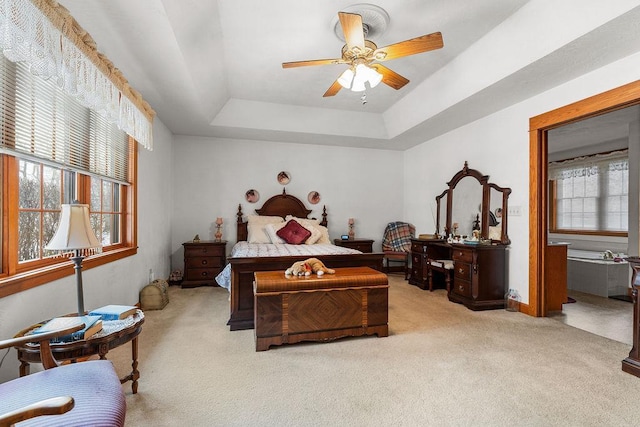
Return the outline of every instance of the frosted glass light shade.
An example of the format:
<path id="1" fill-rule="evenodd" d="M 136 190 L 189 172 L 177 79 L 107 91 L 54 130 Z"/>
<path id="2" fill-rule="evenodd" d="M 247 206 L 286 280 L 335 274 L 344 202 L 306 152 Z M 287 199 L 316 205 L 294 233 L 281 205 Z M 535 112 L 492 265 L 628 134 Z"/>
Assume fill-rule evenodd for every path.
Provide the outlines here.
<path id="1" fill-rule="evenodd" d="M 371 72 L 368 80 L 371 88 L 375 87 L 382 81 L 383 75 L 378 72 L 377 70 L 370 68 L 368 69 L 372 71 Z"/>
<path id="2" fill-rule="evenodd" d="M 356 80 L 361 80 L 364 86 L 364 82 L 369 82 L 370 87 L 372 88 L 378 85 L 382 79 L 383 76 L 376 70 L 370 67 L 363 64 L 359 64 L 356 68 Z"/>
<path id="3" fill-rule="evenodd" d="M 346 89 L 350 89 L 353 81 L 354 75 L 354 71 L 350 68 L 346 70 L 342 73 L 342 75 L 337 80 L 340 85 L 344 88 Z"/>
<path id="4" fill-rule="evenodd" d="M 356 72 L 354 77 L 353 82 L 351 89 L 352 91 L 357 92 L 365 91 L 366 89 L 365 84 L 366 80 L 364 74 L 357 69 L 359 68 L 356 68 Z"/>
<path id="5" fill-rule="evenodd" d="M 61 212 L 60 220 L 57 231 L 45 248 L 48 250 L 57 250 L 61 251 L 65 250 L 88 249 L 101 247 L 101 244 L 96 237 L 91 227 L 89 219 L 89 206 L 85 204 L 63 204 Z"/>

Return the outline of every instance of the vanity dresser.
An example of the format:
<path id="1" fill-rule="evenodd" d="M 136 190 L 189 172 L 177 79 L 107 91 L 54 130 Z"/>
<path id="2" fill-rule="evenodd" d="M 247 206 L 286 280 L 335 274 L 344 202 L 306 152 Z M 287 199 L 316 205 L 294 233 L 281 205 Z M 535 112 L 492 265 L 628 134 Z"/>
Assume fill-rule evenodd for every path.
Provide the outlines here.
<path id="1" fill-rule="evenodd" d="M 423 289 L 446 288 L 449 300 L 455 302 L 463 304 L 473 310 L 495 309 L 504 307 L 505 295 L 507 291 L 506 264 L 506 245 L 482 244 L 476 245 L 449 243 L 441 239 L 412 239 L 412 268 L 409 282 Z"/>
<path id="2" fill-rule="evenodd" d="M 505 295 L 507 291 L 506 281 L 506 247 L 502 245 L 480 245 L 470 246 L 463 244 L 451 244 L 451 250 L 454 266 L 454 272 L 453 285 L 448 295 L 451 301 L 461 303 L 473 310 L 504 308 L 505 300 Z"/>
<path id="3" fill-rule="evenodd" d="M 511 190 L 488 182 L 488 177 L 473 169 L 465 162 L 464 167 L 447 183 L 448 189 L 436 197 L 437 212 L 436 227 L 436 235 L 445 238 L 421 239 L 412 239 L 411 254 L 412 263 L 411 276 L 409 282 L 423 289 L 446 288 L 449 300 L 461 304 L 473 310 L 480 310 L 504 308 L 506 294 L 508 290 L 507 261 L 509 240 L 507 230 L 508 197 Z M 472 238 L 475 233 L 478 239 Z"/>

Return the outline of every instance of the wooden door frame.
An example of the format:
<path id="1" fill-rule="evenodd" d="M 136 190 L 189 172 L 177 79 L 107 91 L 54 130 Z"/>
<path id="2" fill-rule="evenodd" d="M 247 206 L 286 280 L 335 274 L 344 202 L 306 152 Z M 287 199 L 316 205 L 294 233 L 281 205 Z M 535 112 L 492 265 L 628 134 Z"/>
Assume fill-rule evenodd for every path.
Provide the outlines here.
<path id="1" fill-rule="evenodd" d="M 574 122 L 631 106 L 640 104 L 640 80 L 625 85 L 530 118 L 530 163 L 529 216 L 529 305 L 521 310 L 533 316 L 541 317 L 547 315 L 546 309 L 544 279 L 545 275 L 545 249 L 547 245 L 548 206 L 547 199 L 548 190 L 547 183 L 547 131 L 554 128 Z"/>

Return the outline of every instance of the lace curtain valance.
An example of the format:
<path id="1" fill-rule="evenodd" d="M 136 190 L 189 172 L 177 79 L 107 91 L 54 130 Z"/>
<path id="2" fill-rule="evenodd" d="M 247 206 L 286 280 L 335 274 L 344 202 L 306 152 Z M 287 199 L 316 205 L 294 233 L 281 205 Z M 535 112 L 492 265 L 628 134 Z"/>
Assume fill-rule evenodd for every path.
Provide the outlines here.
<path id="1" fill-rule="evenodd" d="M 584 176 L 587 177 L 599 174 L 604 170 L 611 171 L 617 171 L 628 170 L 628 149 L 603 154 L 599 154 L 588 156 L 578 157 L 562 161 L 549 162 L 549 178 L 558 180 Z"/>
<path id="2" fill-rule="evenodd" d="M 28 64 L 32 73 L 47 79 L 53 79 L 67 93 L 75 97 L 85 106 L 95 111 L 133 137 L 147 149 L 152 149 L 152 124 L 155 113 L 138 92 L 131 88 L 119 70 L 103 55 L 98 52 L 95 43 L 89 34 L 83 30 L 66 9 L 54 0 L 0 0 L 0 48 L 5 57 L 14 62 L 22 61 Z"/>

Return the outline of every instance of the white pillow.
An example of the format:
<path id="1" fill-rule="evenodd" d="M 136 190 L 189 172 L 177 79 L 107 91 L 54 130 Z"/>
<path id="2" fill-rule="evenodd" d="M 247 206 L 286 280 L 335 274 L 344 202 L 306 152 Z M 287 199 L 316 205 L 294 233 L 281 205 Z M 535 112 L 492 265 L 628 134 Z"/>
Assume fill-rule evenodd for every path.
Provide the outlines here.
<path id="1" fill-rule="evenodd" d="M 320 239 L 315 243 L 319 244 L 332 244 L 331 240 L 330 240 L 328 228 L 320 225 L 316 226 L 320 231 L 321 235 Z"/>
<path id="2" fill-rule="evenodd" d="M 298 218 L 287 214 L 286 219 L 288 221 L 294 219 L 306 228 L 312 231 L 312 235 L 307 241 L 307 244 L 331 244 L 328 230 L 326 227 L 319 225 L 320 221 L 316 219 Z M 320 237 L 312 243 L 308 243 L 308 242 L 314 238 L 313 229 L 317 229 L 320 233 Z"/>
<path id="3" fill-rule="evenodd" d="M 321 239 L 322 235 L 321 231 L 317 228 L 315 227 L 319 227 L 321 226 L 308 227 L 310 226 L 302 225 L 311 232 L 311 236 L 305 241 L 305 244 L 310 245 L 317 243 L 320 239 Z"/>
<path id="4" fill-rule="evenodd" d="M 273 223 L 265 224 L 264 229 L 270 240 L 270 243 L 277 244 L 285 244 L 286 242 L 281 238 L 277 235 L 277 231 L 286 225 L 286 222 L 277 224 Z"/>
<path id="5" fill-rule="evenodd" d="M 306 242 L 307 245 L 312 245 L 316 243 L 325 243 L 323 244 L 331 243 L 331 239 L 329 239 L 329 230 L 321 225 L 319 219 L 297 218 L 291 215 L 287 215 L 286 220 L 289 221 L 293 219 L 297 221 L 305 228 L 311 232 L 311 237 L 308 238 Z M 318 237 L 318 233 L 314 233 L 314 230 L 315 230 L 321 233 Z"/>
<path id="6" fill-rule="evenodd" d="M 276 244 L 283 244 L 287 243 L 281 238 L 277 235 L 277 231 L 284 227 L 289 221 L 285 221 L 287 222 L 276 224 L 267 224 L 263 227 L 266 233 L 270 239 L 271 243 Z M 322 236 L 321 232 L 318 228 L 309 226 L 308 224 L 306 225 L 301 224 L 303 227 L 311 232 L 311 236 L 305 241 L 305 244 L 313 244 L 317 242 Z"/>
<path id="7" fill-rule="evenodd" d="M 315 219 L 299 218 L 289 215 L 285 217 L 286 221 L 295 220 L 300 223 L 300 224 L 306 228 L 317 227 L 319 227 L 319 223 L 320 221 Z"/>
<path id="8" fill-rule="evenodd" d="M 268 216 L 252 215 L 248 215 L 247 218 L 249 224 L 264 224 L 262 225 L 269 223 L 281 223 L 285 221 L 282 217 L 278 216 Z"/>
<path id="9" fill-rule="evenodd" d="M 270 224 L 276 224 L 284 222 L 283 218 L 276 216 L 270 216 L 248 215 L 248 234 L 247 239 L 248 243 L 271 243 L 271 240 L 265 230 L 265 225 Z"/>

